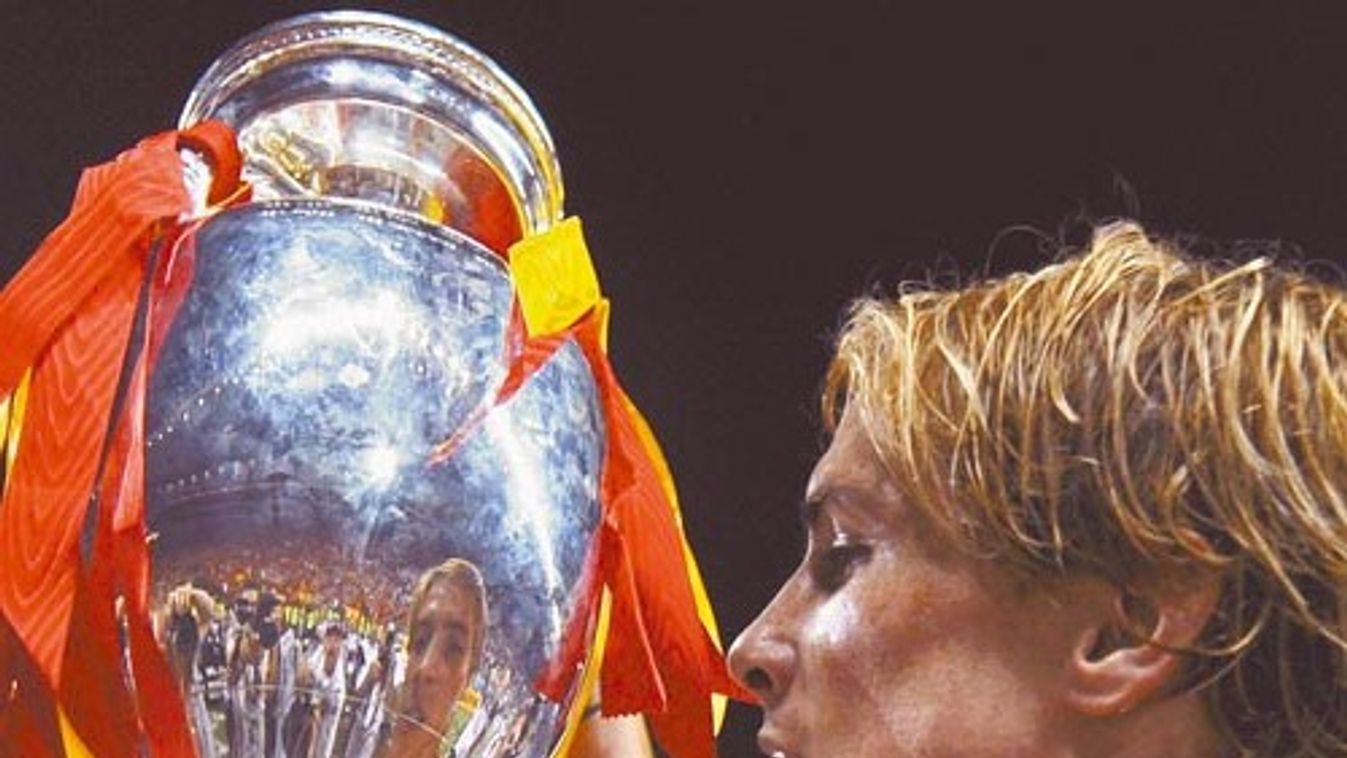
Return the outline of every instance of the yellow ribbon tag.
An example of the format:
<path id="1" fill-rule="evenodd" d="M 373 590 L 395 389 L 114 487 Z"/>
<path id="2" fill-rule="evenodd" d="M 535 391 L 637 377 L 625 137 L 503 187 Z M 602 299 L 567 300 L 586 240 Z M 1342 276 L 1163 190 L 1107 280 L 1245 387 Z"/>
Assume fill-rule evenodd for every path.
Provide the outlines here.
<path id="1" fill-rule="evenodd" d="M 598 279 L 585 243 L 580 220 L 572 216 L 546 232 L 523 239 L 509 249 L 509 263 L 525 323 L 529 336 L 552 334 L 566 329 L 602 300 Z"/>

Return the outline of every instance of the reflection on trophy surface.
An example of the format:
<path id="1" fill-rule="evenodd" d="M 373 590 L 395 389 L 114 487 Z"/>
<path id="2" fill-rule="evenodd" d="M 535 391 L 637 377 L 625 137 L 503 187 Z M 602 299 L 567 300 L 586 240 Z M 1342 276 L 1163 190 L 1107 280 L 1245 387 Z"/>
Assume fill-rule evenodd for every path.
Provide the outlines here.
<path id="1" fill-rule="evenodd" d="M 221 119 L 237 129 L 253 200 L 213 215 L 191 234 L 192 285 L 152 339 L 160 343 L 146 402 L 146 516 L 153 540 L 155 630 L 180 684 L 198 751 L 204 756 L 331 757 L 552 755 L 577 695 L 544 699 L 533 686 L 558 650 L 576 607 L 588 550 L 599 523 L 599 476 L 605 434 L 593 377 L 580 346 L 568 340 L 504 398 L 499 397 L 509 369 L 514 285 L 501 253 L 520 237 L 544 231 L 559 219 L 561 188 L 549 137 L 525 95 L 487 59 L 439 30 L 375 14 L 341 12 L 300 17 L 262 30 L 226 53 L 197 85 L 182 120 Z"/>
<path id="2" fill-rule="evenodd" d="M 479 571 L 467 561 L 452 559 L 422 576 L 413 594 L 407 620 L 407 662 L 402 682 L 393 696 L 393 712 L 398 718 L 384 754 L 392 756 L 436 755 L 440 742 L 448 732 L 454 708 L 481 660 L 487 616 L 485 591 Z"/>

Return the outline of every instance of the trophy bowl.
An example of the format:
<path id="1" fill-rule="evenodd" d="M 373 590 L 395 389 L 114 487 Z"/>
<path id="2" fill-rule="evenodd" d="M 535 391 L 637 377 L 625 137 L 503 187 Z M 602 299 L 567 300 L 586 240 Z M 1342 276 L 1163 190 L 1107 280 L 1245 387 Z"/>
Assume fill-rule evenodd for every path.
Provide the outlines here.
<path id="1" fill-rule="evenodd" d="M 191 282 L 180 302 L 152 307 L 146 322 L 156 349 L 146 402 L 146 514 L 151 535 L 155 629 L 182 689 L 198 750 L 204 756 L 545 756 L 553 754 L 576 704 L 576 691 L 555 703 L 534 690 L 576 609 L 590 544 L 600 522 L 599 483 L 605 432 L 594 380 L 580 347 L 567 342 L 505 398 L 501 392 L 519 344 L 514 287 L 502 255 L 510 244 L 559 220 L 562 187 L 549 135 L 523 91 L 485 57 L 440 30 L 378 14 L 337 12 L 304 16 L 265 28 L 234 46 L 203 76 L 184 110 L 184 125 L 209 117 L 227 122 L 238 132 L 253 199 L 208 218 L 172 253 L 190 261 Z"/>

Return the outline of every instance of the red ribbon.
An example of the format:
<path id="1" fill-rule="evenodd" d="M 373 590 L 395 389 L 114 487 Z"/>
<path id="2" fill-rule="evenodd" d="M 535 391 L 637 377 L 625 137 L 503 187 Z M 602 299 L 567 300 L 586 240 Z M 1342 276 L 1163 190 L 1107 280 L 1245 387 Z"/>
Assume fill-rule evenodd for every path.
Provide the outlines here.
<path id="1" fill-rule="evenodd" d="M 215 170 L 209 195 L 219 200 L 236 193 L 241 162 L 230 129 L 212 121 L 186 131 L 155 135 L 108 163 L 84 172 L 69 215 L 0 294 L 0 320 L 8 335 L 0 359 L 0 398 L 12 393 L 28 370 L 32 372 L 21 442 L 0 506 L 0 612 L 18 644 L 0 647 L 0 671 L 13 666 L 21 655 L 60 701 L 75 730 L 95 754 L 136 754 L 142 728 L 156 754 L 189 755 L 194 752 L 177 691 L 149 630 L 140 428 L 145 380 L 145 345 L 129 345 L 151 250 L 170 251 L 181 230 L 179 219 L 191 209 L 177 149 L 184 144 L 202 152 Z M 97 491 L 99 505 L 91 560 L 85 563 L 78 548 L 129 346 L 133 362 L 130 383 Z M 125 686 L 113 599 L 124 595 L 136 681 L 135 707 Z M 172 256 L 166 256 L 148 292 L 152 309 L 169 291 Z M 178 275 L 175 286 L 185 286 L 186 276 Z"/>
<path id="2" fill-rule="evenodd" d="M 541 365 L 540 354 L 548 354 L 569 337 L 582 347 L 595 378 L 608 432 L 601 481 L 602 523 L 581 581 L 581 600 L 565 632 L 557 655 L 535 685 L 546 696 L 560 700 L 571 686 L 586 654 L 585 641 L 601 588 L 607 586 L 612 598 L 609 631 L 600 677 L 604 716 L 645 713 L 660 745 L 676 758 L 713 758 L 715 751 L 711 693 L 719 693 L 747 701 L 753 697 L 730 678 L 721 652 L 699 618 L 679 528 L 661 478 L 638 433 L 634 405 L 623 390 L 601 344 L 598 312 L 591 311 L 566 333 L 528 342 L 525 349 L 526 365 Z"/>
<path id="3" fill-rule="evenodd" d="M 177 688 L 150 629 L 143 482 L 143 416 L 146 373 L 191 279 L 192 251 L 178 219 L 190 208 L 176 149 L 184 144 L 204 153 L 215 170 L 210 199 L 217 204 L 237 195 L 240 160 L 229 128 L 210 122 L 183 133 L 160 134 L 83 176 L 70 214 L 0 295 L 0 320 L 9 335 L 0 356 L 0 398 L 12 392 L 28 368 L 33 372 L 20 452 L 0 506 L 0 623 L 13 630 L 13 644 L 0 644 L 0 672 L 27 666 L 55 693 L 81 736 L 97 754 L 135 754 L 142 733 L 157 755 L 191 755 L 194 751 Z M 579 588 L 582 599 L 551 666 L 538 681 L 540 692 L 561 699 L 585 659 L 588 627 L 603 586 L 613 595 L 610 629 L 601 677 L 605 715 L 645 712 L 662 747 L 679 758 L 709 758 L 715 754 L 710 692 L 750 699 L 729 677 L 721 654 L 697 615 L 682 539 L 657 470 L 638 433 L 634 406 L 622 389 L 600 344 L 598 319 L 593 311 L 564 334 L 525 341 L 500 400 L 508 396 L 569 337 L 582 347 L 593 372 L 609 430 L 601 483 L 603 517 Z M 150 283 L 145 341 L 133 346 L 130 380 L 103 466 L 92 560 L 84 566 L 78 546 L 126 354 L 149 253 L 156 245 L 162 253 Z M 136 681 L 135 704 L 123 685 L 113 598 L 125 597 L 125 618 Z M 14 733 L 29 745 L 45 744 L 36 726 Z M 38 708 L 24 724 L 47 724 Z M 80 666 L 63 665 L 78 651 Z"/>

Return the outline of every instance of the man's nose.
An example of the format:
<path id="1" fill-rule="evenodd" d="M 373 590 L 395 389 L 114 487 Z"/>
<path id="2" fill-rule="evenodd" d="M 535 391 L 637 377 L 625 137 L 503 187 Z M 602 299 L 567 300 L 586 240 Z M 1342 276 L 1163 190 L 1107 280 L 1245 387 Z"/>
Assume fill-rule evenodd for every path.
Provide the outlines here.
<path id="1" fill-rule="evenodd" d="M 765 707 L 773 707 L 789 689 L 796 669 L 797 657 L 795 646 L 788 632 L 789 626 L 782 624 L 790 620 L 784 597 L 789 587 L 784 587 L 777 596 L 749 627 L 742 632 L 731 647 L 728 658 L 731 673 L 737 681 L 754 693 Z"/>

